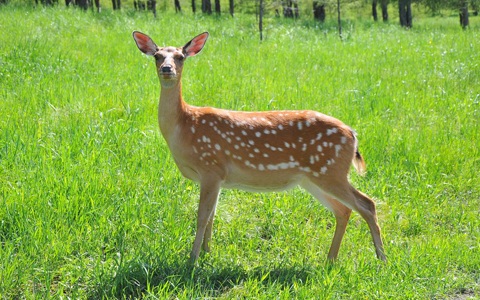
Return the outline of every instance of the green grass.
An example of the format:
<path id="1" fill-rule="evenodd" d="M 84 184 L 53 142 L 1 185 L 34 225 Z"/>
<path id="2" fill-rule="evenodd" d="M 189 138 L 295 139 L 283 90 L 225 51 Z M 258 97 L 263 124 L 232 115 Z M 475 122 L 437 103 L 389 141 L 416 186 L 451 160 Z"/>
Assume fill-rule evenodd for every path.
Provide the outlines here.
<path id="1" fill-rule="evenodd" d="M 0 6 L 0 292 L 0 298 L 87 298 L 142 297 L 155 299 L 216 297 L 223 298 L 349 298 L 438 299 L 480 295 L 480 129 L 480 39 L 478 18 L 471 18 L 472 30 L 462 31 L 456 19 L 423 19 L 409 32 L 393 24 L 346 20 L 344 41 L 339 40 L 333 22 L 317 28 L 315 22 L 267 19 L 266 41 L 259 43 L 254 16 L 221 17 L 168 13 L 155 20 L 149 15 L 130 12 L 112 13 L 106 9 L 100 16 L 71 9 L 36 9 L 17 6 Z M 156 112 L 160 88 L 153 61 L 138 51 L 130 34 L 135 29 L 151 35 L 158 44 L 180 46 L 206 29 L 212 34 L 202 53 L 186 62 L 183 84 L 185 100 L 194 105 L 246 110 L 313 109 L 339 118 L 359 132 L 360 148 L 369 168 L 366 178 L 351 174 L 353 184 L 376 200 L 388 262 L 385 266 L 376 259 L 367 225 L 357 213 L 352 215 L 336 265 L 324 264 L 334 229 L 334 216 L 303 190 L 295 189 L 284 193 L 254 194 L 233 190 L 222 191 L 215 224 L 212 252 L 202 256 L 196 269 L 188 268 L 187 259 L 194 237 L 199 188 L 179 174 L 157 127 Z"/>

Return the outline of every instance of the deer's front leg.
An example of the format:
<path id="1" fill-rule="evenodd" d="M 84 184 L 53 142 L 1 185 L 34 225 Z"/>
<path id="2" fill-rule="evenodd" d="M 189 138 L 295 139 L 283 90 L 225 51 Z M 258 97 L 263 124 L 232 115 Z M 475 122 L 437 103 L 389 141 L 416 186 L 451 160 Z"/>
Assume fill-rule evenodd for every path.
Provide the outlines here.
<path id="1" fill-rule="evenodd" d="M 201 180 L 200 194 L 200 198 L 198 210 L 197 223 L 197 229 L 196 236 L 194 242 L 192 251 L 190 255 L 190 262 L 194 263 L 198 257 L 207 226 L 210 220 L 211 220 L 213 226 L 213 215 L 214 215 L 220 189 L 221 181 L 217 176 L 206 176 Z M 211 226 L 209 229 L 211 236 Z"/>
<path id="2" fill-rule="evenodd" d="M 203 245 L 202 247 L 206 252 L 210 252 L 210 243 L 212 235 L 213 226 L 215 215 L 216 207 L 215 207 L 207 224 L 206 229 L 204 235 L 203 241 Z"/>

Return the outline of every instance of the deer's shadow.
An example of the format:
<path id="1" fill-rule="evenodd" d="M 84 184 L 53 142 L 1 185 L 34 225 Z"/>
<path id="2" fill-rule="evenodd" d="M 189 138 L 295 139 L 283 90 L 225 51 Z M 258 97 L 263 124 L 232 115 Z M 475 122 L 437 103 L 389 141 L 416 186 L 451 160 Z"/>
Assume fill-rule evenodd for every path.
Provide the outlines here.
<path id="1" fill-rule="evenodd" d="M 139 297 L 149 289 L 153 290 L 167 287 L 171 294 L 179 294 L 188 289 L 194 289 L 200 292 L 204 292 L 206 296 L 214 297 L 226 292 L 244 281 L 254 280 L 261 284 L 268 285 L 274 283 L 283 286 L 290 286 L 294 280 L 305 282 L 311 277 L 315 277 L 317 271 L 313 265 L 281 264 L 262 265 L 257 267 L 247 269 L 243 266 L 234 263 L 218 262 L 211 264 L 205 260 L 200 259 L 196 266 L 192 266 L 185 257 L 179 257 L 170 261 L 164 261 L 165 257 L 160 258 L 138 259 L 126 263 L 116 271 L 113 277 L 105 277 L 103 283 L 98 286 L 91 298 L 106 296 L 133 298 Z M 324 271 L 330 270 L 333 266 L 326 264 Z"/>

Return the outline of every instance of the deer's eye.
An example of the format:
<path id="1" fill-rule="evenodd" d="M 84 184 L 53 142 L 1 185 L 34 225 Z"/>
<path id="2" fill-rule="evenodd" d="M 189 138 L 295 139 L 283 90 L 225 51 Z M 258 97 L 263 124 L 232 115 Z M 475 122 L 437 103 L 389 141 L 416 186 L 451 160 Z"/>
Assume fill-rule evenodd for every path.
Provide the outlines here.
<path id="1" fill-rule="evenodd" d="M 184 57 L 182 56 L 176 56 L 175 58 L 179 61 L 183 61 L 184 59 Z"/>
<path id="2" fill-rule="evenodd" d="M 157 61 L 165 60 L 164 59 L 164 57 L 163 56 L 159 54 L 155 54 L 154 56 Z"/>

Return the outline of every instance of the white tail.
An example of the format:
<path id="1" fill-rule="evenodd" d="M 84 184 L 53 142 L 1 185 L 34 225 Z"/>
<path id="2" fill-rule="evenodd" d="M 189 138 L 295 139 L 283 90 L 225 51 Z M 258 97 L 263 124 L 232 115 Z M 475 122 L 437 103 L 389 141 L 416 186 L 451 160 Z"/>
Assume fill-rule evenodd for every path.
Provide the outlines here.
<path id="1" fill-rule="evenodd" d="M 233 111 L 204 107 L 193 107 L 184 102 L 182 97 L 181 80 L 184 61 L 187 57 L 195 55 L 202 50 L 208 37 L 208 33 L 200 34 L 181 48 L 169 47 L 159 48 L 151 38 L 139 32 L 132 32 L 139 49 L 144 53 L 155 57 L 158 76 L 162 87 L 158 112 L 159 126 L 177 165 L 184 176 L 199 183 L 201 187 L 196 236 L 191 254 L 192 262 L 198 258 L 202 241 L 204 250 L 209 251 L 213 223 L 220 187 L 237 188 L 250 191 L 263 192 L 286 189 L 299 185 L 303 187 L 335 214 L 337 224 L 328 259 L 333 260 L 337 257 L 339 249 L 352 209 L 358 212 L 368 223 L 376 250 L 377 257 L 385 261 L 383 246 L 377 221 L 375 203 L 368 197 L 351 186 L 347 177 L 352 161 L 356 169 L 362 174 L 365 169 L 365 163 L 357 148 L 355 133 L 347 126 L 335 118 L 313 111 L 284 111 L 250 112 Z"/>

